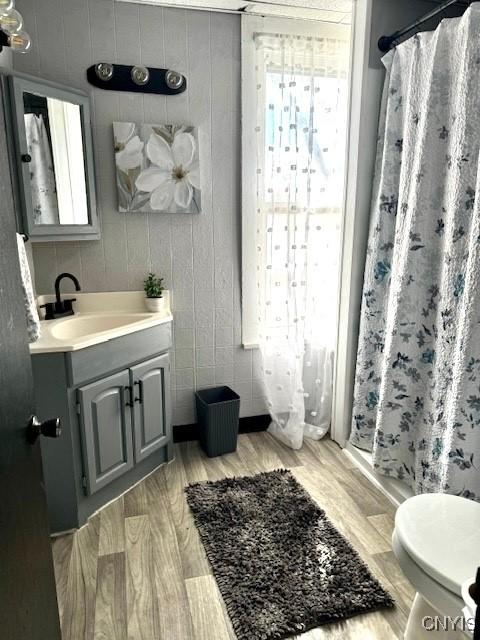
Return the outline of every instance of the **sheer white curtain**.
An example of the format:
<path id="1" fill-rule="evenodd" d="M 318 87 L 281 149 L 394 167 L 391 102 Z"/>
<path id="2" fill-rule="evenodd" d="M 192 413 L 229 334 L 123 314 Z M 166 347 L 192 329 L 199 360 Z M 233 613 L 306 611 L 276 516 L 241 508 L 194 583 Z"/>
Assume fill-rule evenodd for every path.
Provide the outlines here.
<path id="1" fill-rule="evenodd" d="M 254 37 L 256 81 L 256 121 L 251 130 L 256 137 L 256 243 L 249 259 L 255 261 L 257 329 L 269 410 L 272 417 L 271 432 L 291 448 L 301 448 L 304 436 L 319 439 L 326 434 L 330 426 L 336 329 L 341 217 L 342 213 L 347 113 L 348 39 L 313 37 L 274 33 L 256 33 Z"/>

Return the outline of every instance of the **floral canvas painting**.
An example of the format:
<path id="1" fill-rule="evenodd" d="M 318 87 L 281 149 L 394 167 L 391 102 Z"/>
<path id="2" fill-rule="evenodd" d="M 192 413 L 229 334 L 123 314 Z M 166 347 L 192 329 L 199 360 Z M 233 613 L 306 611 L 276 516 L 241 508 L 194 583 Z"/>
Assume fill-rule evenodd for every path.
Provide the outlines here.
<path id="1" fill-rule="evenodd" d="M 119 211 L 127 212 L 199 213 L 201 209 L 201 198 L 197 131 L 195 127 L 180 125 L 155 125 L 115 122 L 113 126 Z"/>

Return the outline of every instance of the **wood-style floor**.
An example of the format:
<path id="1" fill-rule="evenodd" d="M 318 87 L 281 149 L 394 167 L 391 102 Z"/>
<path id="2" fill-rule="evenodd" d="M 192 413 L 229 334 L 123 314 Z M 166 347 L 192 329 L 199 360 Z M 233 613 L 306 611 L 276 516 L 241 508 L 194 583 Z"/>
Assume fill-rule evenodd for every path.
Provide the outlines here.
<path id="1" fill-rule="evenodd" d="M 402 638 L 413 593 L 394 558 L 390 543 L 395 509 L 383 495 L 371 485 L 332 441 L 306 442 L 302 450 L 294 452 L 284 447 L 266 433 L 240 435 L 237 453 L 211 459 L 206 457 L 195 442 L 176 445 L 176 460 L 161 468 L 122 497 L 91 518 L 88 524 L 77 532 L 54 539 L 53 547 L 59 606 L 64 640 L 236 640 L 231 625 L 184 497 L 184 486 L 191 481 L 214 480 L 233 475 L 246 475 L 282 467 L 289 468 L 360 554 L 398 603 L 395 609 L 356 617 L 344 622 L 319 628 L 297 637 L 303 640 L 343 639 L 360 640 Z"/>

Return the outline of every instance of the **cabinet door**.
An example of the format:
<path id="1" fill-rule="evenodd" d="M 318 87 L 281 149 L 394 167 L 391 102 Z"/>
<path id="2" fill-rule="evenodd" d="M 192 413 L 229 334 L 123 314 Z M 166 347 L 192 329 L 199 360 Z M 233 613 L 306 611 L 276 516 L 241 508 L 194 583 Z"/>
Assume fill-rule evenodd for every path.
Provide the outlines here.
<path id="1" fill-rule="evenodd" d="M 158 449 L 166 445 L 170 438 L 171 427 L 170 422 L 170 370 L 169 355 L 165 354 L 140 364 L 131 368 L 131 381 L 134 391 L 134 441 L 135 461 L 139 462 Z"/>
<path id="2" fill-rule="evenodd" d="M 88 494 L 92 494 L 133 467 L 133 456 L 131 410 L 127 403 L 131 401 L 128 394 L 129 374 L 127 369 L 119 373 L 87 385 L 79 389 L 79 398 L 82 421 L 82 433 L 84 452 L 84 459 Z"/>

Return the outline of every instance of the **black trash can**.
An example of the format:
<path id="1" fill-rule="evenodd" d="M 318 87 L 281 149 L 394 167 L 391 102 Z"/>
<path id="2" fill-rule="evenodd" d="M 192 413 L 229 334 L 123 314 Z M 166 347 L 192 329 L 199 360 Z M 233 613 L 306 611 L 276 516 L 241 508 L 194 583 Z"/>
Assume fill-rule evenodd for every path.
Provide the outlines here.
<path id="1" fill-rule="evenodd" d="M 239 423 L 240 396 L 227 386 L 198 390 L 195 394 L 196 398 L 197 418 L 199 427 L 200 443 L 204 451 L 209 457 L 213 457 L 236 451 Z"/>

